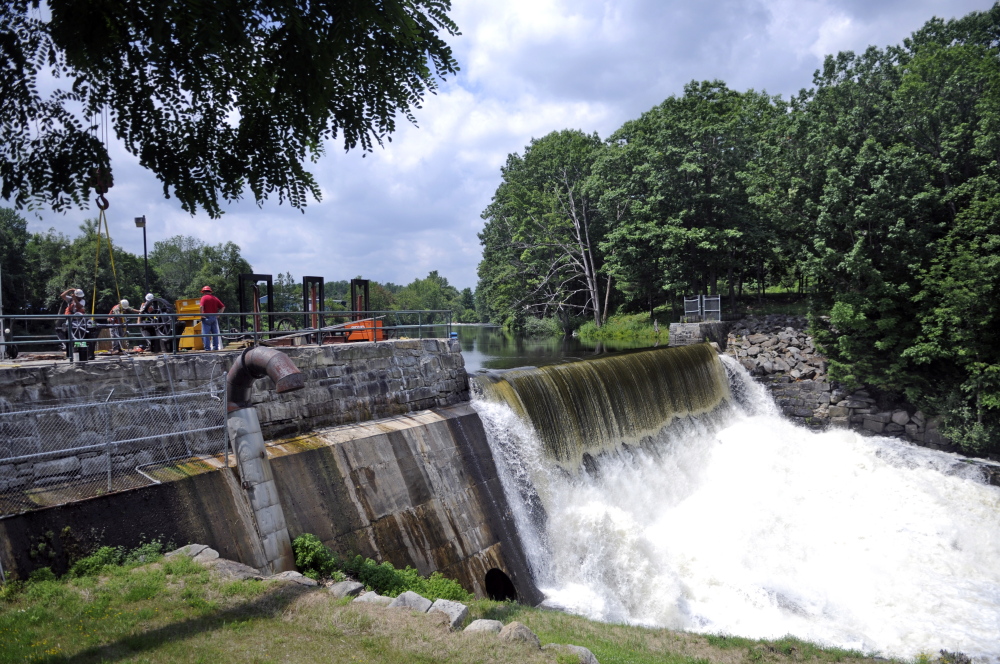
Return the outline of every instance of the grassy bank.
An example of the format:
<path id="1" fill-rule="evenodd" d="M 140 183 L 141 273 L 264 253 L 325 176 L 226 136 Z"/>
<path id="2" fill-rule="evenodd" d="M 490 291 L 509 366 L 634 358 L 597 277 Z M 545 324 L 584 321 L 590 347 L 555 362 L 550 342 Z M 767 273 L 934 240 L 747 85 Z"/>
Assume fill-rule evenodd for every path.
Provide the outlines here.
<path id="1" fill-rule="evenodd" d="M 442 614 L 418 614 L 335 599 L 323 589 L 272 581 L 226 579 L 185 557 L 166 560 L 152 555 L 153 560 L 79 571 L 83 575 L 58 579 L 43 573 L 28 583 L 9 583 L 0 590 L 0 662 L 386 662 L 390 663 L 565 662 L 567 656 L 499 642 L 495 636 L 449 632 Z M 542 643 L 571 643 L 589 648 L 602 664 L 663 662 L 673 664 L 870 661 L 858 653 L 818 648 L 791 638 L 772 642 L 598 623 L 566 614 L 489 601 L 475 601 L 470 604 L 471 617 L 522 621 L 538 634 Z"/>
<path id="2" fill-rule="evenodd" d="M 666 314 L 656 313 L 653 318 L 646 313 L 640 314 L 627 314 L 610 316 L 604 324 L 598 329 L 592 320 L 585 323 L 578 329 L 579 338 L 590 341 L 620 340 L 657 342 L 666 343 L 668 339 L 669 320 Z M 658 322 L 659 332 L 654 328 L 654 320 Z"/>

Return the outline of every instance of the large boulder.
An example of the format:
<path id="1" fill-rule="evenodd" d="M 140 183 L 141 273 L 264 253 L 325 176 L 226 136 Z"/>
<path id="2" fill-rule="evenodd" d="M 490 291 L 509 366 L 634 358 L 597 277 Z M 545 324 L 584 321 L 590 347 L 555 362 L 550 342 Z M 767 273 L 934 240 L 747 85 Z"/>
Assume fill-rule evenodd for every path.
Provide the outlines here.
<path id="1" fill-rule="evenodd" d="M 502 622 L 497 620 L 478 619 L 471 622 L 464 630 L 465 633 L 490 633 L 499 634 L 504 627 Z"/>
<path id="2" fill-rule="evenodd" d="M 365 603 L 370 603 L 382 606 L 387 606 L 394 601 L 393 598 L 382 596 L 375 592 L 366 592 L 356 597 L 352 602 Z"/>
<path id="3" fill-rule="evenodd" d="M 431 601 L 416 593 L 411 591 L 406 591 L 395 598 L 388 606 L 391 608 L 405 608 L 420 612 L 425 613 L 433 606 Z"/>
<path id="4" fill-rule="evenodd" d="M 542 647 L 542 651 L 554 651 L 558 653 L 563 653 L 569 655 L 575 655 L 578 659 L 579 664 L 599 664 L 599 662 L 590 650 L 584 647 L 568 644 L 561 644 L 549 643 Z"/>
<path id="5" fill-rule="evenodd" d="M 499 634 L 499 638 L 503 641 L 513 643 L 525 643 L 533 646 L 539 650 L 541 646 L 538 636 L 524 624 L 518 621 L 514 621 L 503 627 Z"/>
<path id="6" fill-rule="evenodd" d="M 343 581 L 334 584 L 328 588 L 328 592 L 336 598 L 341 599 L 345 597 L 354 597 L 360 594 L 364 589 L 364 585 L 355 581 Z"/>
<path id="7" fill-rule="evenodd" d="M 438 598 L 431 606 L 427 613 L 438 612 L 444 613 L 449 618 L 449 622 L 451 629 L 455 630 L 463 623 L 468 616 L 469 612 L 467 607 L 463 604 L 459 602 L 442 599 Z"/>

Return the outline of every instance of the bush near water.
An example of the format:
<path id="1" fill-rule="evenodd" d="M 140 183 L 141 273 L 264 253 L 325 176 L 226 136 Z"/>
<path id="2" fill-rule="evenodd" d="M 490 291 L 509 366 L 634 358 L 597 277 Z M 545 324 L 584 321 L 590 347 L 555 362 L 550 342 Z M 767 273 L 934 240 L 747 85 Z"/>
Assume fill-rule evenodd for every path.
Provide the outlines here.
<path id="1" fill-rule="evenodd" d="M 355 578 L 369 590 L 384 596 L 396 596 L 403 592 L 414 591 L 430 600 L 443 599 L 466 602 L 474 598 L 458 582 L 447 578 L 439 572 L 434 572 L 428 577 L 423 577 L 411 566 L 399 570 L 388 562 L 379 563 L 359 555 L 341 557 L 330 550 L 314 535 L 307 533 L 295 538 L 292 543 L 296 558 L 296 565 L 304 575 L 314 579 L 326 578 L 338 581 L 343 580 L 348 576 Z"/>

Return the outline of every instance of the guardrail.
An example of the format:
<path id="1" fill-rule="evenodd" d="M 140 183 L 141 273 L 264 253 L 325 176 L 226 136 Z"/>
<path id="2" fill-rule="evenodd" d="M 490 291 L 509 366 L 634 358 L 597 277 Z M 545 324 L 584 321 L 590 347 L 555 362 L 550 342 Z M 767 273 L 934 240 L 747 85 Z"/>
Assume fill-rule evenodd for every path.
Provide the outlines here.
<path id="1" fill-rule="evenodd" d="M 33 351 L 64 354 L 70 361 L 82 361 L 103 354 L 114 354 L 118 345 L 121 353 L 141 349 L 154 352 L 200 351 L 210 345 L 202 327 L 203 316 L 189 313 L 158 313 L 154 315 L 145 314 L 99 315 L 6 315 L 0 318 L 0 360 Z M 303 345 L 366 341 L 376 342 L 394 338 L 426 338 L 438 336 L 450 337 L 452 332 L 452 310 L 386 310 L 382 311 L 252 312 L 228 312 L 217 315 L 223 347 L 236 343 L 272 345 Z"/>

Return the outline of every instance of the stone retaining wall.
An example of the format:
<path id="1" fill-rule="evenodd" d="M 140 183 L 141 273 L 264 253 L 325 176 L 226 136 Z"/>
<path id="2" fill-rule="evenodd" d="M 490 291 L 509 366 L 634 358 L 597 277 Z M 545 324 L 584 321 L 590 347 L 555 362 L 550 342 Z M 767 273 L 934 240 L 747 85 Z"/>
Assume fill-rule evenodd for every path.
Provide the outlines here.
<path id="1" fill-rule="evenodd" d="M 734 324 L 728 338 L 726 353 L 735 358 L 755 377 L 768 386 L 784 415 L 812 428 L 822 429 L 831 426 L 848 427 L 864 433 L 898 437 L 931 448 L 955 452 L 960 451 L 940 434 L 938 419 L 929 419 L 910 404 L 876 399 L 873 392 L 865 389 L 850 392 L 827 378 L 827 359 L 817 352 L 811 336 L 807 333 L 808 323 L 804 317 L 772 315 L 759 318 L 748 318 Z"/>
<path id="2" fill-rule="evenodd" d="M 728 341 L 726 334 L 733 323 L 727 322 L 703 322 L 699 323 L 670 323 L 668 346 L 682 346 L 702 343 L 707 340 L 718 344 L 721 348 L 725 349 Z"/>
<path id="3" fill-rule="evenodd" d="M 363 421 L 459 403 L 469 399 L 468 380 L 458 340 L 426 339 L 282 348 L 305 376 L 305 389 L 286 394 L 274 394 L 272 381 L 266 377 L 255 382 L 252 398 L 266 439 L 308 432 L 318 428 Z M 112 358 L 79 363 L 62 362 L 0 369 L 0 413 L 10 413 L 44 406 L 113 400 L 169 394 L 197 387 L 225 375 L 238 353 L 225 352 Z M 108 471 L 108 456 L 99 449 L 73 454 L 70 450 L 107 441 L 106 419 L 99 408 L 96 415 L 73 419 L 72 413 L 56 411 L 47 416 L 64 424 L 60 427 L 31 426 L 30 436 L 6 437 L 0 416 L 0 494 L 8 490 L 24 491 L 57 483 L 88 482 Z M 116 448 L 112 473 L 124 472 L 142 464 L 164 459 L 163 454 L 148 452 L 163 447 L 163 438 Z M 6 463 L 2 459 L 19 456 L 19 450 L 68 450 L 65 456 Z M 145 405 L 135 404 L 129 414 L 127 405 L 114 407 L 123 414 L 109 423 L 116 429 L 117 440 L 124 439 L 118 423 L 131 413 L 133 429 Z M 224 437 L 219 433 L 192 446 L 195 453 L 219 453 Z"/>

